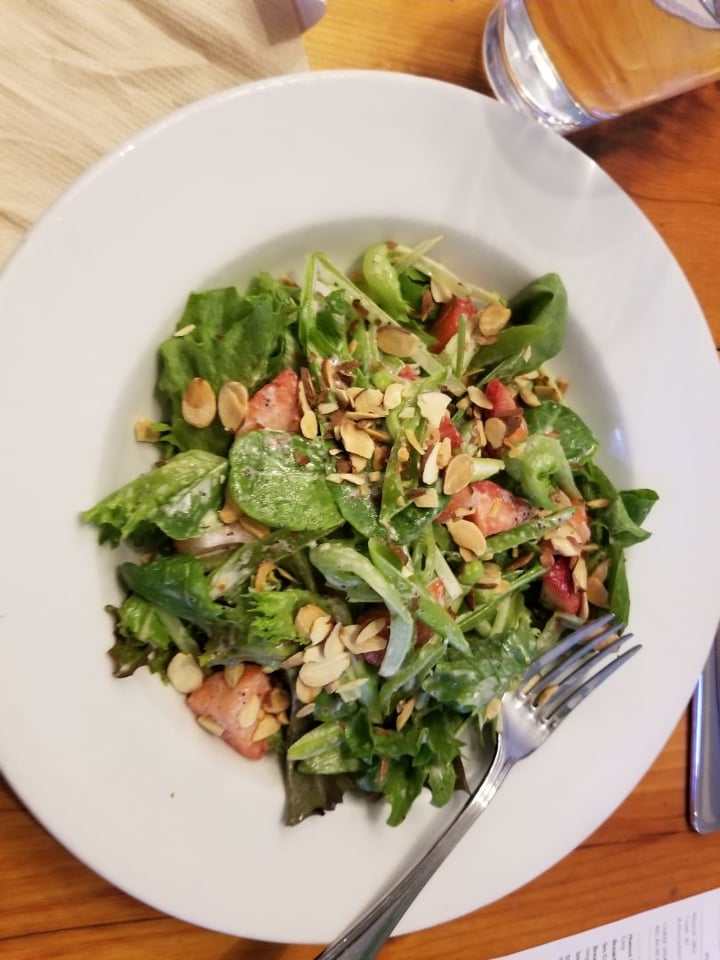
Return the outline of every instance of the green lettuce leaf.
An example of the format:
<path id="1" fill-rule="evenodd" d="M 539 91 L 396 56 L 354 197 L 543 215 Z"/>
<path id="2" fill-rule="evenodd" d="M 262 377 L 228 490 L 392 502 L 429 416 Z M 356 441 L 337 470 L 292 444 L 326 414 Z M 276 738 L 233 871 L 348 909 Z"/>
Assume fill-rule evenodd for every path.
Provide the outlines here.
<path id="1" fill-rule="evenodd" d="M 83 520 L 100 528 L 100 540 L 116 544 L 122 539 L 128 538 L 143 525 L 153 524 L 172 539 L 188 539 L 199 535 L 218 521 L 214 514 L 221 507 L 228 466 L 226 459 L 204 451 L 196 450 L 177 455 L 166 463 L 142 475 L 106 497 L 81 515 Z"/>

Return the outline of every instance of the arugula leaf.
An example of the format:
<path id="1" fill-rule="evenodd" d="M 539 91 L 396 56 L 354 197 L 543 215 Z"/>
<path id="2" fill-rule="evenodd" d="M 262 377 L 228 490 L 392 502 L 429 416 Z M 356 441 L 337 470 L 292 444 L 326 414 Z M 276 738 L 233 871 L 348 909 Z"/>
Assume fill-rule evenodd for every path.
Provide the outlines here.
<path id="1" fill-rule="evenodd" d="M 100 540 L 116 544 L 122 539 L 128 538 L 144 524 L 151 523 L 172 539 L 186 539 L 200 535 L 204 530 L 219 522 L 213 515 L 221 506 L 228 465 L 225 459 L 201 450 L 196 450 L 177 455 L 166 463 L 142 475 L 106 497 L 81 515 L 83 520 L 100 528 Z"/>
<path id="2" fill-rule="evenodd" d="M 342 519 L 325 477 L 331 466 L 325 443 L 321 439 L 309 440 L 297 435 L 271 430 L 256 430 L 238 437 L 230 450 L 229 488 L 234 500 L 247 514 L 270 527 L 299 531 L 308 530 L 324 530 L 339 523 Z"/>

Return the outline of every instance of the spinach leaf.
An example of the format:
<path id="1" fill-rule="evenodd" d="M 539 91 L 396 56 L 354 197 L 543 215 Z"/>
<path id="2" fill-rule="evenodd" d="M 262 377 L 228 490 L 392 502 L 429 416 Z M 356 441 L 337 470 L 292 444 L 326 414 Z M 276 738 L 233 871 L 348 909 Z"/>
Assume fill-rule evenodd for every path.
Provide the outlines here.
<path id="1" fill-rule="evenodd" d="M 276 282 L 265 274 L 256 282 L 252 293 L 244 296 L 232 287 L 191 294 L 176 329 L 190 331 L 180 336 L 173 336 L 164 341 L 159 348 L 159 371 L 157 389 L 163 410 L 163 417 L 172 428 L 164 440 L 180 450 L 201 449 L 224 455 L 232 442 L 232 435 L 227 433 L 217 420 L 206 428 L 196 428 L 186 423 L 181 412 L 182 396 L 189 381 L 197 376 L 207 380 L 216 392 L 227 381 L 240 381 L 252 393 L 288 365 L 287 360 L 296 350 L 290 327 L 296 320 L 299 291 L 294 287 Z"/>
<path id="2" fill-rule="evenodd" d="M 325 477 L 331 466 L 325 443 L 321 439 L 309 440 L 297 435 L 271 430 L 257 430 L 238 437 L 230 450 L 229 489 L 234 500 L 247 514 L 270 527 L 297 531 L 312 530 L 326 530 L 342 520 Z"/>
<path id="3" fill-rule="evenodd" d="M 483 383 L 493 378 L 505 380 L 524 372 L 529 372 L 557 354 L 562 347 L 567 321 L 567 294 L 561 278 L 556 273 L 548 273 L 529 284 L 510 300 L 511 320 L 507 327 L 498 334 L 494 343 L 479 347 L 470 364 L 470 371 L 483 371 Z"/>
<path id="4" fill-rule="evenodd" d="M 106 497 L 95 506 L 82 514 L 83 521 L 99 526 L 101 540 L 117 544 L 121 539 L 129 537 L 143 525 L 151 522 L 172 539 L 185 539 L 197 536 L 206 528 L 207 517 L 220 508 L 228 465 L 225 459 L 201 450 L 196 450 L 177 455 L 165 464 L 142 475 Z"/>
<path id="5" fill-rule="evenodd" d="M 592 459 L 598 448 L 598 441 L 587 426 L 575 412 L 564 404 L 544 399 L 538 407 L 529 407 L 524 412 L 526 421 L 530 434 L 553 434 L 560 444 L 569 462 L 582 465 Z"/>
<path id="6" fill-rule="evenodd" d="M 155 606 L 136 594 L 130 594 L 119 609 L 110 606 L 108 610 L 115 618 L 115 643 L 110 653 L 115 665 L 114 674 L 117 678 L 131 675 L 138 666 L 147 662 L 152 672 L 164 671 L 171 658 L 177 650 L 195 655 L 199 653 L 198 644 L 179 618 Z"/>
<path id="7" fill-rule="evenodd" d="M 593 511 L 593 522 L 604 529 L 611 542 L 620 547 L 628 547 L 645 540 L 650 536 L 649 532 L 640 526 L 659 497 L 653 490 L 642 489 L 619 492 L 603 471 L 593 462 L 584 465 L 576 475 L 583 497 L 587 501 L 602 499 L 609 500 L 608 506 Z"/>

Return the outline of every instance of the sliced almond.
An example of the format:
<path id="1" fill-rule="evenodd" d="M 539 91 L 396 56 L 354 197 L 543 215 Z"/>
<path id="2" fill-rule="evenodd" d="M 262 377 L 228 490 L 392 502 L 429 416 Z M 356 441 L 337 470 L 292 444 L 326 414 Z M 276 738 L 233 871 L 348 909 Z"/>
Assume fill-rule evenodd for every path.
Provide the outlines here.
<path id="1" fill-rule="evenodd" d="M 373 455 L 375 447 L 374 441 L 369 437 L 367 433 L 350 420 L 344 420 L 340 425 L 340 435 L 346 450 L 350 453 L 354 453 L 366 458 L 370 459 Z"/>
<path id="2" fill-rule="evenodd" d="M 188 694 L 200 688 L 204 681 L 204 675 L 196 660 L 190 653 L 177 652 L 168 665 L 167 672 L 168 680 L 176 691 L 182 694 Z"/>
<path id="3" fill-rule="evenodd" d="M 398 326 L 387 325 L 379 328 L 377 332 L 377 343 L 380 349 L 388 355 L 403 358 L 410 358 L 420 343 L 416 335 Z"/>
<path id="4" fill-rule="evenodd" d="M 338 404 L 333 402 L 323 402 L 318 404 L 317 408 L 317 412 L 322 415 L 326 416 L 338 410 L 339 408 Z"/>
<path id="5" fill-rule="evenodd" d="M 383 404 L 387 411 L 397 408 L 401 404 L 403 396 L 403 385 L 398 382 L 389 384 L 384 393 Z"/>
<path id="6" fill-rule="evenodd" d="M 217 406 L 215 394 L 209 382 L 201 378 L 193 378 L 188 384 L 182 396 L 181 409 L 183 419 L 191 426 L 201 429 L 210 425 L 215 417 Z"/>
<path id="7" fill-rule="evenodd" d="M 314 711 L 314 702 L 311 701 L 307 703 L 302 707 L 298 709 L 295 715 L 299 719 L 312 715 Z"/>
<path id="8" fill-rule="evenodd" d="M 373 620 L 366 624 L 359 632 L 355 639 L 356 643 L 363 643 L 370 638 L 375 636 L 388 627 L 388 618 L 381 617 Z"/>
<path id="9" fill-rule="evenodd" d="M 237 381 L 227 381 L 220 388 L 217 399 L 218 414 L 222 427 L 231 432 L 236 432 L 243 423 L 247 415 L 249 400 L 248 391 L 244 384 Z"/>
<path id="10" fill-rule="evenodd" d="M 310 686 L 298 675 L 295 685 L 295 692 L 299 701 L 305 704 L 310 704 L 315 700 L 321 691 L 321 687 L 317 686 Z"/>
<path id="11" fill-rule="evenodd" d="M 422 491 L 418 496 L 412 497 L 414 503 L 417 507 L 433 509 L 439 506 L 439 498 L 437 490 L 432 487 Z"/>
<path id="12" fill-rule="evenodd" d="M 438 466 L 441 470 L 446 468 L 449 464 L 452 457 L 452 445 L 449 437 L 445 437 L 440 442 L 440 447 L 438 453 Z"/>
<path id="13" fill-rule="evenodd" d="M 257 721 L 261 706 L 261 702 L 258 694 L 253 694 L 243 706 L 237 716 L 238 723 L 241 728 L 249 728 Z"/>
<path id="14" fill-rule="evenodd" d="M 416 698 L 410 697 L 403 703 L 396 720 L 396 730 L 402 730 L 407 723 L 416 705 Z"/>
<path id="15" fill-rule="evenodd" d="M 277 718 L 271 715 L 267 715 L 259 721 L 251 739 L 255 742 L 266 739 L 276 733 L 280 730 L 280 724 Z"/>
<path id="16" fill-rule="evenodd" d="M 302 416 L 300 422 L 300 430 L 303 436 L 308 439 L 314 439 L 318 434 L 318 422 L 316 414 L 311 410 L 307 410 Z"/>
<path id="17" fill-rule="evenodd" d="M 323 657 L 323 653 L 321 644 L 317 644 L 306 647 L 304 650 L 303 662 L 311 662 L 321 660 Z"/>
<path id="18" fill-rule="evenodd" d="M 450 396 L 438 391 L 430 391 L 420 394 L 417 398 L 417 405 L 421 415 L 429 422 L 431 426 L 439 427 L 440 423 L 446 412 L 451 400 Z"/>
<path id="19" fill-rule="evenodd" d="M 484 427 L 486 436 L 489 443 L 493 448 L 497 448 L 501 447 L 507 431 L 506 425 L 504 421 L 496 417 L 490 417 L 485 422 Z"/>
<path id="20" fill-rule="evenodd" d="M 491 303 L 482 311 L 479 317 L 479 326 L 481 333 L 485 336 L 496 336 L 506 326 L 510 319 L 511 315 L 511 310 L 499 303 Z"/>
<path id="21" fill-rule="evenodd" d="M 598 607 L 607 608 L 609 604 L 609 597 L 608 592 L 604 584 L 599 581 L 596 577 L 592 575 L 588 577 L 587 590 L 587 597 L 590 603 Z"/>
<path id="22" fill-rule="evenodd" d="M 605 584 L 609 570 L 610 562 L 607 558 L 601 561 L 592 569 L 592 577 L 600 583 Z"/>
<path id="23" fill-rule="evenodd" d="M 581 545 L 574 538 L 558 536 L 550 539 L 551 544 L 554 552 L 562 556 L 569 558 L 579 556 L 581 552 Z"/>
<path id="24" fill-rule="evenodd" d="M 476 386 L 469 386 L 467 390 L 468 397 L 474 405 L 482 409 L 492 409 L 493 405 L 483 390 Z"/>
<path id="25" fill-rule="evenodd" d="M 245 664 L 241 662 L 236 664 L 226 666 L 223 671 L 224 679 L 227 685 L 232 688 L 236 686 L 243 674 L 245 669 Z"/>
<path id="26" fill-rule="evenodd" d="M 587 590 L 588 577 L 587 566 L 584 557 L 579 556 L 574 564 L 572 568 L 572 580 L 576 590 Z"/>
<path id="27" fill-rule="evenodd" d="M 502 570 L 499 565 L 491 562 L 485 562 L 483 566 L 483 570 L 476 582 L 479 587 L 486 588 L 491 588 L 495 587 L 502 582 Z"/>
<path id="28" fill-rule="evenodd" d="M 528 382 L 522 382 L 519 386 L 519 395 L 525 404 L 530 407 L 535 407 L 540 406 L 541 402 Z"/>
<path id="29" fill-rule="evenodd" d="M 443 485 L 443 492 L 448 495 L 452 495 L 463 489 L 471 482 L 474 471 L 474 465 L 473 458 L 467 454 L 458 454 L 451 459 L 445 470 Z"/>
<path id="30" fill-rule="evenodd" d="M 173 337 L 177 338 L 181 338 L 186 336 L 191 333 L 196 329 L 196 324 L 190 323 L 180 328 L 174 332 Z"/>
<path id="31" fill-rule="evenodd" d="M 490 721 L 494 719 L 499 715 L 501 708 L 501 700 L 495 696 L 488 702 L 485 712 L 485 720 Z"/>
<path id="32" fill-rule="evenodd" d="M 315 645 L 321 643 L 326 640 L 333 628 L 334 624 L 333 618 L 323 612 L 314 622 L 310 630 L 309 637 L 311 644 Z"/>
<path id="33" fill-rule="evenodd" d="M 450 520 L 447 523 L 447 528 L 454 542 L 460 547 L 464 547 L 476 556 L 480 556 L 486 551 L 486 541 L 484 536 L 477 525 L 471 521 L 464 519 Z"/>
<path id="34" fill-rule="evenodd" d="M 287 691 L 283 688 L 274 686 L 266 696 L 263 701 L 263 707 L 266 713 L 276 715 L 281 713 L 290 707 L 290 697 Z"/>
<path id="35" fill-rule="evenodd" d="M 310 639 L 312 627 L 318 619 L 327 616 L 325 611 L 317 605 L 313 604 L 307 604 L 300 607 L 295 615 L 294 625 L 297 632 L 300 636 L 306 639 Z"/>
<path id="36" fill-rule="evenodd" d="M 421 455 L 424 455 L 425 449 L 418 439 L 414 429 L 409 428 L 405 430 L 405 435 L 409 444 L 415 451 Z"/>
<path id="37" fill-rule="evenodd" d="M 368 459 L 352 452 L 350 455 L 350 460 L 354 473 L 362 473 L 367 467 L 368 463 Z"/>
<path id="38" fill-rule="evenodd" d="M 440 443 L 435 443 L 426 457 L 422 472 L 422 482 L 429 485 L 436 483 L 439 475 L 438 456 L 440 448 Z"/>
<path id="39" fill-rule="evenodd" d="M 146 417 L 138 419 L 135 423 L 133 428 L 134 432 L 134 437 L 137 442 L 155 442 L 159 439 L 159 435 L 153 426 L 154 421 Z"/>
<path id="40" fill-rule="evenodd" d="M 331 658 L 325 658 L 316 662 L 305 663 L 300 669 L 298 679 L 310 687 L 322 687 L 331 682 L 338 679 L 350 665 L 350 657 L 346 652 Z"/>
<path id="41" fill-rule="evenodd" d="M 343 653 L 345 649 L 341 634 L 341 625 L 336 623 L 325 641 L 323 645 L 323 656 L 327 658 L 332 658 Z"/>
<path id="42" fill-rule="evenodd" d="M 382 391 L 374 388 L 367 388 L 361 390 L 354 398 L 353 405 L 356 411 L 370 415 L 384 415 L 383 403 L 384 399 L 384 395 Z"/>
<path id="43" fill-rule="evenodd" d="M 201 715 L 196 718 L 196 722 L 207 732 L 215 736 L 221 737 L 225 732 L 224 727 L 208 716 Z"/>

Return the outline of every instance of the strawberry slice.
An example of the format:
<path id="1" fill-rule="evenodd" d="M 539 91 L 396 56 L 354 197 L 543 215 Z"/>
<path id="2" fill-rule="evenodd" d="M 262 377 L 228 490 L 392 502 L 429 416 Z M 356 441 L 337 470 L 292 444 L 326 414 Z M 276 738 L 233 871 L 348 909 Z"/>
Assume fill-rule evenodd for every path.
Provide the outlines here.
<path id="1" fill-rule="evenodd" d="M 436 519 L 441 523 L 453 518 L 457 510 L 471 512 L 465 514 L 465 519 L 475 522 L 484 535 L 488 536 L 514 528 L 531 517 L 535 511 L 531 504 L 526 500 L 516 496 L 497 484 L 489 480 L 475 482 L 452 496 L 446 508 Z"/>
<path id="2" fill-rule="evenodd" d="M 459 449 L 462 445 L 462 438 L 460 433 L 447 415 L 440 421 L 439 430 L 440 440 L 448 438 L 452 449 Z"/>
<path id="3" fill-rule="evenodd" d="M 574 587 L 568 558 L 556 555 L 553 565 L 543 577 L 540 598 L 542 603 L 550 609 L 577 616 L 581 605 L 581 594 Z"/>
<path id="4" fill-rule="evenodd" d="M 507 427 L 507 432 L 504 439 L 505 443 L 513 444 L 527 437 L 529 432 L 521 407 L 517 405 L 515 398 L 507 386 L 499 380 L 493 379 L 488 382 L 485 388 L 485 393 L 492 405 L 491 416 L 505 420 Z"/>
<path id="5" fill-rule="evenodd" d="M 254 393 L 249 402 L 246 418 L 236 433 L 237 436 L 259 429 L 269 429 L 294 433 L 299 431 L 300 411 L 298 399 L 298 376 L 291 368 L 282 371 L 278 376 Z"/>
<path id="6" fill-rule="evenodd" d="M 221 737 L 235 750 L 248 759 L 255 760 L 262 758 L 268 751 L 268 740 L 253 741 L 253 736 L 258 724 L 257 718 L 246 725 L 243 721 L 242 711 L 255 696 L 261 701 L 271 688 L 271 684 L 266 674 L 256 664 L 246 664 L 238 682 L 232 687 L 228 684 L 222 672 L 213 673 L 203 683 L 201 687 L 190 694 L 187 699 L 188 706 L 199 717 L 207 718 L 217 724 L 222 730 Z"/>
<path id="7" fill-rule="evenodd" d="M 460 317 L 472 317 L 476 311 L 471 300 L 453 296 L 451 300 L 443 305 L 436 319 L 429 328 L 429 333 L 438 341 L 430 349 L 434 354 L 442 351 L 453 336 L 458 333 Z"/>

